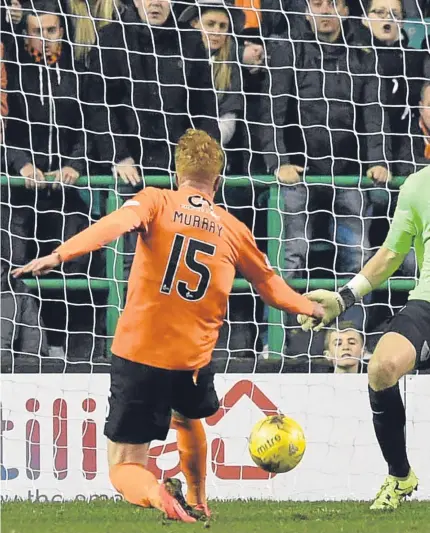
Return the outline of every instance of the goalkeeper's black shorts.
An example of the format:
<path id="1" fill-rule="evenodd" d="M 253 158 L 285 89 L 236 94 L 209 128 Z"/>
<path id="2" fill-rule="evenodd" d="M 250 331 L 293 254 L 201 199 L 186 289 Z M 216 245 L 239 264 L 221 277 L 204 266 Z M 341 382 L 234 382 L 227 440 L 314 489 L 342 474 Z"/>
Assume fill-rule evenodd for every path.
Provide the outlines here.
<path id="1" fill-rule="evenodd" d="M 414 346 L 416 350 L 416 358 L 415 369 L 422 370 L 430 368 L 430 303 L 423 300 L 409 300 L 405 306 L 391 319 L 386 332 L 395 332 L 400 334 L 409 340 Z"/>
<path id="2" fill-rule="evenodd" d="M 147 443 L 153 440 L 165 440 L 169 429 L 172 409 L 187 418 L 196 419 L 204 418 L 215 414 L 219 407 L 219 402 L 214 386 L 214 376 L 209 365 L 198 371 L 197 377 L 192 371 L 169 370 L 158 368 L 135 362 L 112 355 L 111 380 L 109 403 L 109 410 L 106 420 L 104 433 L 111 441 L 132 444 L 140 444 Z"/>

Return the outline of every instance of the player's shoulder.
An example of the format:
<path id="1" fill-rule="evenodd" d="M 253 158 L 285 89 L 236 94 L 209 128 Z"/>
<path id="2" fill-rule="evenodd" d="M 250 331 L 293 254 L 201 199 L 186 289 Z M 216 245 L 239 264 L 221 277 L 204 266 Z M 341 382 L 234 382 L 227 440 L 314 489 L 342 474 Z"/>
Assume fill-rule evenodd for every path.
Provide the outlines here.
<path id="1" fill-rule="evenodd" d="M 420 197 L 424 192 L 424 196 L 427 189 L 430 193 L 430 165 L 423 168 L 417 172 L 409 175 L 405 181 L 402 185 L 400 189 L 403 193 L 403 195 L 408 194 L 418 194 Z"/>
<path id="2" fill-rule="evenodd" d="M 422 182 L 430 183 L 430 165 L 427 165 L 418 171 L 408 176 L 409 177 L 405 180 L 405 184 L 408 183 L 417 182 L 415 183 Z"/>
<path id="3" fill-rule="evenodd" d="M 153 199 L 160 200 L 163 198 L 163 189 L 161 189 L 154 187 L 148 186 L 143 189 L 137 193 L 134 197 L 135 200 L 139 201 L 139 199 L 149 198 Z"/>

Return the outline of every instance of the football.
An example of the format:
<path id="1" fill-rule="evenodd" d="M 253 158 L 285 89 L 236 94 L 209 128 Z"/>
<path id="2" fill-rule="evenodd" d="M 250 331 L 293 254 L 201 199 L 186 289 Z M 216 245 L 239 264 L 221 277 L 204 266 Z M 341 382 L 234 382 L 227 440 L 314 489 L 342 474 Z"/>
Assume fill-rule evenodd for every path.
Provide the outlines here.
<path id="1" fill-rule="evenodd" d="M 279 414 L 280 415 L 269 416 L 258 422 L 253 428 L 249 438 L 249 452 L 253 461 L 261 468 L 266 471 L 273 473 L 284 473 L 292 470 L 299 464 L 304 454 L 306 447 L 306 439 L 302 428 L 296 421 L 286 416 Z"/>

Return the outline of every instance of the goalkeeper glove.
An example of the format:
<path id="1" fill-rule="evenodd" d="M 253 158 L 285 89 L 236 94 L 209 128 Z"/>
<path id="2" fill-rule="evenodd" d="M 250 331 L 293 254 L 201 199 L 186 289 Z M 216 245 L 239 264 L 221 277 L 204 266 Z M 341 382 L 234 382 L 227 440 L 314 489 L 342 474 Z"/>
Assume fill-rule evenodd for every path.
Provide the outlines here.
<path id="1" fill-rule="evenodd" d="M 328 325 L 334 321 L 337 317 L 356 302 L 356 297 L 350 288 L 345 286 L 338 292 L 334 292 L 321 289 L 309 292 L 305 295 L 309 300 L 319 303 L 323 306 L 325 312 L 322 319 L 317 319 L 304 315 L 298 315 L 297 319 L 303 330 L 306 331 L 312 330 L 316 332 L 320 331 L 323 327 Z"/>

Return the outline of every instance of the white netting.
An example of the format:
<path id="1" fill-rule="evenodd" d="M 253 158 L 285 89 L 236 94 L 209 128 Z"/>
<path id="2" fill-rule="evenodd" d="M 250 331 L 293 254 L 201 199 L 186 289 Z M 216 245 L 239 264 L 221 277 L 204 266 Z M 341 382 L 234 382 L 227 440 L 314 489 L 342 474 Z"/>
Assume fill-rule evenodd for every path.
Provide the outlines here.
<path id="1" fill-rule="evenodd" d="M 174 146 L 188 127 L 202 128 L 220 140 L 226 152 L 225 181 L 216 200 L 249 226 L 273 263 L 298 290 L 320 287 L 333 288 L 359 269 L 385 237 L 401 178 L 386 186 L 390 176 L 405 176 L 429 162 L 430 74 L 428 3 L 405 2 L 402 10 L 388 2 L 349 5 L 323 0 L 284 2 L 281 9 L 262 0 L 256 11 L 244 1 L 220 10 L 186 3 L 34 0 L 20 6 L 2 3 L 3 70 L 2 75 L 2 216 L 2 369 L 5 373 L 2 420 L 2 475 L 7 495 L 61 494 L 67 497 L 91 493 L 108 493 L 102 432 L 111 340 L 124 300 L 135 237 L 129 236 L 82 260 L 71 262 L 43 280 L 13 281 L 9 269 L 46 252 L 115 208 L 145 185 L 174 187 Z M 367 497 L 382 466 L 368 420 L 365 378 L 357 375 L 346 387 L 339 376 L 312 374 L 334 370 L 362 373 L 386 319 L 403 306 L 417 271 L 412 255 L 393 285 L 350 310 L 338 332 L 310 336 L 300 331 L 294 318 L 266 309 L 242 279 L 236 280 L 227 316 L 214 356 L 220 397 L 230 394 L 232 404 L 247 396 L 263 411 L 276 406 L 303 422 L 315 452 L 289 487 L 261 478 L 244 458 L 247 432 L 259 411 L 242 405 L 242 426 L 224 420 L 209 421 L 211 465 L 210 495 L 224 497 L 271 497 L 324 498 Z M 426 393 L 412 380 L 415 402 L 410 414 L 412 436 L 428 427 L 428 419 L 417 406 Z M 173 454 L 152 463 L 153 469 L 177 473 L 177 456 Z M 176 451 L 176 444 L 170 440 L 166 448 L 154 445 L 153 456 Z M 339 449 L 347 450 L 342 468 L 337 464 Z M 350 346 L 351 358 L 339 357 L 345 343 Z M 364 482 L 361 465 L 369 455 Z M 414 440 L 417 462 L 422 458 Z M 353 416 L 344 406 L 355 406 Z M 249 8 L 244 19 L 240 6 Z M 348 436 L 340 436 L 346 423 Z"/>

